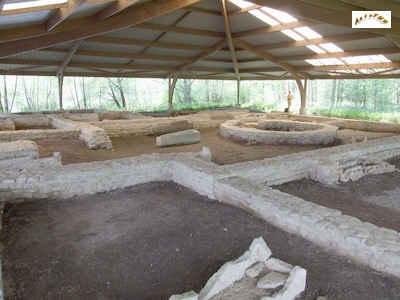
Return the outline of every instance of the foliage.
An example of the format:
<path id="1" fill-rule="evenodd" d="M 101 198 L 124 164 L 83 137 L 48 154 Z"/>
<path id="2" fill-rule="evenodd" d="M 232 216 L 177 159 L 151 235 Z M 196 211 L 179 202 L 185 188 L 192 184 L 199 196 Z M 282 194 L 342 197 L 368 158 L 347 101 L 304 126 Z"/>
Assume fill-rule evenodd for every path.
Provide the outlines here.
<path id="1" fill-rule="evenodd" d="M 400 122 L 400 80 L 392 79 L 371 79 L 369 80 L 313 80 L 308 82 L 307 92 L 308 106 L 308 112 L 317 114 L 350 118 L 354 118 Z M 168 81 L 163 79 L 103 78 L 68 78 L 64 79 L 63 100 L 65 109 L 82 109 L 119 110 L 124 109 L 132 111 L 168 111 Z M 56 110 L 58 106 L 58 90 L 56 77 L 2 76 L 0 80 L 0 111 L 29 111 Z M 237 98 L 237 88 L 236 81 L 178 79 L 174 95 L 174 110 L 196 110 L 236 106 Z M 292 110 L 297 111 L 300 106 L 300 98 L 295 81 L 242 81 L 240 85 L 240 106 L 259 111 L 283 111 L 287 106 L 286 100 L 289 89 L 294 96 Z"/>

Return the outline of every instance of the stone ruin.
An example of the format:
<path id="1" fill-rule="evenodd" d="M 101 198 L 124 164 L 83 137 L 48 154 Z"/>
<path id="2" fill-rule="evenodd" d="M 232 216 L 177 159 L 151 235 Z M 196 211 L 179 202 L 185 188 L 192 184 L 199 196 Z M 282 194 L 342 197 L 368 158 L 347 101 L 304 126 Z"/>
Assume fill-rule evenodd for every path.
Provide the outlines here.
<path id="1" fill-rule="evenodd" d="M 234 140 L 245 141 L 249 143 L 278 144 L 318 145 L 329 145 L 335 143 L 336 137 L 337 127 L 325 124 L 318 124 L 285 120 L 274 120 L 247 118 L 249 119 L 229 120 L 220 125 L 220 133 L 223 137 Z"/>
<path id="2" fill-rule="evenodd" d="M 253 240 L 248 250 L 240 257 L 221 266 L 217 272 L 213 274 L 198 294 L 193 291 L 171 296 L 168 300 L 238 300 L 249 299 L 272 300 L 293 300 L 297 297 L 305 290 L 306 284 L 306 270 L 300 267 L 291 265 L 276 258 L 271 257 L 271 251 L 261 236 Z"/>

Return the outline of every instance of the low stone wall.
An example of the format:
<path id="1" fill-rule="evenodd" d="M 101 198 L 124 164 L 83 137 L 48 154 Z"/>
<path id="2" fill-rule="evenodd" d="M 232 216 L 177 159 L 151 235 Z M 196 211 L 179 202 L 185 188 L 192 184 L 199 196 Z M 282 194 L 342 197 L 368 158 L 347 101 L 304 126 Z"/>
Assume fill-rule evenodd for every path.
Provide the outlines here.
<path id="1" fill-rule="evenodd" d="M 107 120 L 99 122 L 92 122 L 91 124 L 97 127 L 103 128 L 109 136 L 114 137 L 130 135 L 157 135 L 169 133 L 193 128 L 193 124 L 188 121 L 189 120 L 174 118 L 153 118 L 149 117 L 147 118 L 131 120 Z"/>
<path id="2" fill-rule="evenodd" d="M 34 114 L 30 115 L 11 115 L 13 120 L 15 124 L 15 129 L 19 130 L 30 129 L 39 129 L 48 128 L 50 127 L 50 123 L 49 119 L 46 115 L 38 114 Z"/>
<path id="3" fill-rule="evenodd" d="M 41 139 L 62 138 L 78 138 L 79 134 L 79 131 L 75 129 L 32 129 L 30 130 L 26 130 L 4 131 L 0 131 L 0 141 L 5 142 L 15 141 L 20 140 L 36 140 Z"/>
<path id="4" fill-rule="evenodd" d="M 348 119 L 329 117 L 309 115 L 299 115 L 283 113 L 267 113 L 265 117 L 272 119 L 280 119 L 285 118 L 296 121 L 309 122 L 326 123 L 337 127 L 340 129 L 348 129 L 366 131 L 375 132 L 379 132 L 400 133 L 400 124 L 391 123 L 385 122 L 380 122 L 361 120 L 352 119 Z"/>
<path id="5" fill-rule="evenodd" d="M 6 160 L 20 158 L 28 158 L 32 159 L 37 158 L 39 157 L 39 153 L 37 144 L 32 141 L 24 140 L 20 140 L 20 141 L 0 143 L 0 160 Z"/>
<path id="6" fill-rule="evenodd" d="M 304 178 L 312 178 L 323 168 L 327 165 L 335 167 L 338 170 L 343 170 L 352 161 L 357 161 L 361 159 L 367 160 L 380 161 L 388 159 L 400 155 L 400 136 L 393 136 L 355 144 L 350 144 L 285 155 L 261 160 L 238 163 L 220 167 L 238 176 L 246 178 L 252 182 L 269 186 L 276 185 Z M 340 171 L 329 174 L 324 174 L 321 171 L 322 176 L 329 176 L 323 180 L 334 182 L 339 182 Z"/>
<path id="7" fill-rule="evenodd" d="M 51 168 L 38 166 L 27 168 L 22 171 L 10 170 L 0 173 L 0 198 L 11 201 L 16 198 L 62 198 L 107 191 L 153 181 L 174 181 L 212 199 L 242 208 L 285 230 L 299 235 L 317 244 L 381 271 L 400 277 L 400 234 L 396 231 L 378 227 L 343 214 L 339 211 L 321 206 L 270 188 L 258 183 L 251 183 L 243 172 L 238 175 L 225 168 L 203 160 L 196 155 L 189 153 L 179 154 L 154 154 L 108 161 L 76 164 Z"/>
<path id="8" fill-rule="evenodd" d="M 79 138 L 84 141 L 89 149 L 112 149 L 112 145 L 111 141 L 109 137 L 106 133 L 104 129 L 97 127 L 87 123 L 80 122 L 76 122 L 62 118 L 58 116 L 50 116 L 51 124 L 54 128 L 62 128 L 67 129 L 76 130 L 80 133 Z"/>
<path id="9" fill-rule="evenodd" d="M 96 113 L 68 113 L 68 112 L 62 114 L 62 117 L 69 119 L 73 121 L 84 122 L 90 122 L 99 121 L 99 115 Z"/>
<path id="10" fill-rule="evenodd" d="M 244 121 L 238 120 L 229 120 L 220 125 L 220 134 L 224 137 L 229 139 L 246 141 L 253 143 L 278 144 L 305 144 L 328 145 L 333 143 L 336 139 L 337 127 L 324 124 L 320 124 L 316 129 L 314 123 L 304 123 L 280 120 L 273 121 L 265 120 L 258 120 L 257 128 L 253 127 L 242 126 Z M 303 130 L 283 131 L 277 131 L 273 129 L 277 127 L 278 121 L 282 128 L 285 123 L 287 127 L 298 128 Z"/>
<path id="11" fill-rule="evenodd" d="M 14 121 L 10 118 L 0 118 L 0 131 L 4 131 L 15 130 L 15 126 Z"/>

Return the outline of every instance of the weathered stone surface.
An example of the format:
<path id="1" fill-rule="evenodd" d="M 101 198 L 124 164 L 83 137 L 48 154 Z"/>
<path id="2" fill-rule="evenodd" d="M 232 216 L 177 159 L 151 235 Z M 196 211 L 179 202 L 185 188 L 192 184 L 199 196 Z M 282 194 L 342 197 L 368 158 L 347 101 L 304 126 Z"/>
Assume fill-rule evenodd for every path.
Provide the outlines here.
<path id="1" fill-rule="evenodd" d="M 258 280 L 257 285 L 258 288 L 267 289 L 274 289 L 285 284 L 287 277 L 289 276 L 275 271 L 274 271 L 267 274 Z"/>
<path id="2" fill-rule="evenodd" d="M 130 112 L 126 111 L 108 111 L 106 112 L 100 112 L 98 113 L 100 121 L 105 120 L 121 120 L 138 119 L 142 119 L 147 117 L 139 113 Z"/>
<path id="3" fill-rule="evenodd" d="M 25 115 L 12 115 L 13 120 L 15 124 L 15 128 L 19 130 L 30 129 L 37 129 L 48 128 L 50 125 L 49 119 L 46 115 L 40 114 L 27 114 Z"/>
<path id="4" fill-rule="evenodd" d="M 250 277 L 253 278 L 258 277 L 265 268 L 265 266 L 264 262 L 259 262 L 257 263 L 256 263 L 252 266 L 247 269 L 245 274 Z"/>
<path id="5" fill-rule="evenodd" d="M 110 139 L 106 133 L 104 129 L 94 126 L 88 123 L 76 122 L 53 115 L 50 118 L 52 126 L 56 128 L 79 130 L 80 133 L 79 138 L 84 141 L 89 149 L 112 149 L 112 144 Z"/>
<path id="6" fill-rule="evenodd" d="M 289 277 L 286 282 L 282 289 L 277 293 L 272 296 L 262 297 L 262 300 L 294 300 L 298 296 L 305 290 L 306 284 L 306 270 L 297 266 L 292 269 L 289 275 Z"/>
<path id="7" fill-rule="evenodd" d="M 234 283 L 244 277 L 246 269 L 252 265 L 257 262 L 262 262 L 268 259 L 271 255 L 271 251 L 268 247 L 265 242 L 262 238 L 254 239 L 249 249 L 240 257 L 234 261 L 228 262 L 223 265 L 207 282 L 203 289 L 199 292 L 199 300 L 208 300 Z"/>
<path id="8" fill-rule="evenodd" d="M 220 125 L 220 133 L 223 137 L 236 140 L 242 140 L 252 143 L 279 144 L 318 144 L 327 145 L 333 143 L 336 139 L 337 127 L 329 125 L 323 124 L 304 123 L 282 120 L 259 120 L 258 123 L 257 128 L 253 127 L 243 126 L 243 121 L 239 120 L 229 120 Z M 277 131 L 278 127 L 284 129 L 284 131 Z M 292 131 L 288 130 L 292 127 Z"/>
<path id="9" fill-rule="evenodd" d="M 39 154 L 38 151 L 38 147 L 36 143 L 32 141 L 25 140 L 21 140 L 19 141 L 0 143 L 0 160 L 6 160 L 20 158 L 26 158 L 33 159 L 38 158 Z"/>
<path id="10" fill-rule="evenodd" d="M 28 140 L 46 139 L 51 138 L 78 138 L 79 134 L 79 130 L 75 129 L 33 129 L 29 130 L 25 130 L 5 131 L 0 131 L 0 141 L 11 142 L 9 141 Z"/>
<path id="11" fill-rule="evenodd" d="M 290 264 L 279 259 L 275 258 L 270 258 L 265 262 L 265 266 L 270 270 L 283 273 L 288 273 L 292 270 L 293 266 Z"/>
<path id="12" fill-rule="evenodd" d="M 4 131 L 15 130 L 15 126 L 14 121 L 10 118 L 0 118 L 0 131 Z"/>
<path id="13" fill-rule="evenodd" d="M 99 121 L 99 117 L 97 113 L 65 113 L 64 112 L 63 117 L 69 119 L 73 121 L 84 122 L 92 122 Z"/>
<path id="14" fill-rule="evenodd" d="M 200 142 L 200 132 L 197 130 L 193 129 L 189 129 L 189 130 L 180 131 L 159 136 L 156 138 L 156 142 L 157 146 L 163 147 L 164 146 L 179 145 L 192 144 Z"/>
<path id="15" fill-rule="evenodd" d="M 191 291 L 183 294 L 177 295 L 173 295 L 168 299 L 171 300 L 198 300 L 198 294 L 193 291 Z"/>

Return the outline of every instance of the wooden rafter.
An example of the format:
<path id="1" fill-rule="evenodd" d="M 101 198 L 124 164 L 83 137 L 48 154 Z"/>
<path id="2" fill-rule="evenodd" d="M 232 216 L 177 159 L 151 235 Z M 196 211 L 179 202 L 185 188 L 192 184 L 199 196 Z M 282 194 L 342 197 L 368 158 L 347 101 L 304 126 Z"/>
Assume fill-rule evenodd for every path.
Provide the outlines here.
<path id="1" fill-rule="evenodd" d="M 260 57 L 277 65 L 283 69 L 291 73 L 294 77 L 298 78 L 302 77 L 296 69 L 296 68 L 286 63 L 278 61 L 280 60 L 276 58 L 276 57 L 269 53 L 263 50 L 257 48 L 253 45 L 243 40 L 237 39 L 235 39 L 235 44 L 251 52 Z"/>
<path id="2" fill-rule="evenodd" d="M 227 0 L 221 0 L 221 5 L 222 13 L 224 17 L 224 22 L 226 38 L 231 54 L 234 71 L 236 76 L 237 80 L 240 80 L 239 66 L 238 63 L 237 56 L 235 51 L 235 47 L 233 41 L 231 27 L 230 21 L 227 8 L 226 1 Z"/>
<path id="3" fill-rule="evenodd" d="M 117 14 L 131 6 L 132 6 L 138 2 L 140 0 L 118 0 L 109 5 L 109 6 L 98 13 L 97 17 L 101 20 L 108 18 L 116 14 Z"/>
<path id="4" fill-rule="evenodd" d="M 165 32 L 173 32 L 185 34 L 195 35 L 209 37 L 222 37 L 225 35 L 224 32 L 220 32 L 216 31 L 200 29 L 196 29 L 184 27 L 169 25 L 164 25 L 160 24 L 150 23 L 145 23 L 139 24 L 135 27 L 143 29 L 147 29 Z"/>
<path id="5" fill-rule="evenodd" d="M 59 76 L 63 76 L 64 71 L 72 59 L 74 55 L 82 43 L 82 41 L 77 41 L 71 48 L 68 52 L 58 69 L 57 71 L 57 75 Z"/>
<path id="6" fill-rule="evenodd" d="M 129 8 L 114 16 L 106 19 L 101 22 L 96 22 L 97 18 L 91 17 L 82 18 L 80 21 L 74 21 L 72 28 L 67 26 L 59 29 L 53 32 L 36 32 L 36 36 L 14 41 L 1 45 L 0 50 L 0 57 L 4 57 L 32 50 L 40 49 L 59 44 L 92 37 L 103 34 L 131 27 L 140 24 L 149 20 L 169 13 L 181 8 L 197 3 L 199 0 L 154 0 L 152 1 L 140 3 L 134 7 Z M 33 31 L 38 29 L 33 25 Z"/>
<path id="7" fill-rule="evenodd" d="M 46 28 L 49 32 L 55 28 L 69 17 L 80 5 L 84 3 L 84 0 L 68 0 L 67 5 L 66 7 L 62 7 L 57 9 L 54 14 L 50 17 L 46 23 Z"/>
<path id="8" fill-rule="evenodd" d="M 206 58 L 207 56 L 211 55 L 221 49 L 226 43 L 226 42 L 225 38 L 224 38 L 213 45 L 209 50 L 201 52 L 200 54 L 192 58 L 187 62 L 176 67 L 173 73 L 177 73 L 188 68 L 189 67 L 199 61 Z M 168 74 L 171 75 L 173 74 Z"/>
<path id="9" fill-rule="evenodd" d="M 165 65 L 147 64 L 141 64 L 137 63 L 133 64 L 109 63 L 93 63 L 75 62 L 71 62 L 67 65 L 70 67 L 83 68 L 96 68 L 113 69 L 120 70 L 118 69 L 129 70 L 152 70 L 159 71 L 174 72 L 176 67 L 172 66 Z M 46 60 L 18 59 L 0 59 L 0 64 L 24 65 L 45 66 L 50 66 L 57 67 L 61 65 L 63 61 Z M 207 72 L 223 72 L 230 73 L 232 69 L 228 68 L 200 67 L 201 66 L 196 67 L 191 66 L 186 69 L 190 71 Z"/>
<path id="10" fill-rule="evenodd" d="M 400 49 L 395 47 L 391 48 L 375 48 L 369 49 L 351 50 L 340 52 L 330 53 L 318 54 L 314 53 L 303 55 L 297 55 L 285 56 L 277 57 L 278 61 L 290 61 L 310 59 L 314 59 L 335 58 L 339 58 L 351 56 L 373 55 L 384 54 L 400 54 Z"/>

